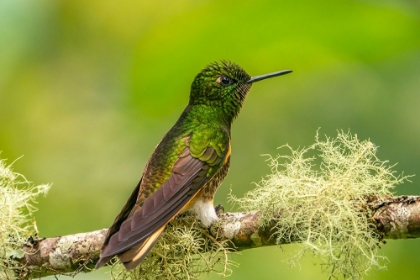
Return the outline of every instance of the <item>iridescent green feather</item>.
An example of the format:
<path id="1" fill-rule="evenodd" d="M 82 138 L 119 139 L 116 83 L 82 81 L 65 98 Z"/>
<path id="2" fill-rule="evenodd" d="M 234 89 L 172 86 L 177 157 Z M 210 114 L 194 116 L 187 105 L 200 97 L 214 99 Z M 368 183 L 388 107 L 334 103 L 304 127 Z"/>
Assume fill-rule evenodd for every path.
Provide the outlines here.
<path id="1" fill-rule="evenodd" d="M 220 158 L 224 160 L 230 147 L 230 129 L 233 118 L 237 116 L 248 91 L 251 85 L 246 83 L 251 78 L 239 65 L 230 62 L 223 61 L 213 63 L 201 71 L 196 77 L 191 87 L 190 102 L 177 122 L 162 140 L 151 157 L 143 177 L 142 189 L 140 191 L 139 204 L 157 190 L 170 176 L 172 172 L 172 167 L 187 145 L 193 157 L 200 158 L 208 147 L 212 147 Z M 223 75 L 235 81 L 231 86 L 224 86 L 216 81 Z M 207 176 L 211 177 L 222 164 L 210 164 L 215 166 L 209 169 Z M 189 142 L 185 139 L 189 137 Z"/>

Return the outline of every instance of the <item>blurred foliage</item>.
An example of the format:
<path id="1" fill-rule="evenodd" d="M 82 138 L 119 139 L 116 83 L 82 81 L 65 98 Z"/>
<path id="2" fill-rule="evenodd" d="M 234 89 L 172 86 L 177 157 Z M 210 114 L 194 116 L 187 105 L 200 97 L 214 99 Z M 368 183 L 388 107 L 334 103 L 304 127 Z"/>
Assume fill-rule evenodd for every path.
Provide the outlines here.
<path id="1" fill-rule="evenodd" d="M 227 59 L 237 62 L 253 76 L 277 70 L 292 69 L 295 73 L 254 85 L 239 117 L 233 127 L 233 152 L 230 173 L 214 199 L 230 210 L 226 200 L 230 187 L 237 196 L 253 188 L 252 181 L 259 181 L 269 170 L 260 154 L 276 154 L 278 146 L 288 143 L 294 148 L 312 144 L 315 131 L 321 126 L 321 132 L 330 135 L 335 134 L 337 129 L 350 130 L 362 139 L 369 139 L 380 147 L 378 158 L 400 163 L 395 168 L 408 174 L 419 174 L 420 104 L 420 5 L 418 1 L 401 0 L 331 1 L 202 1 L 182 0 L 174 2 L 160 1 L 52 1 L 6 0 L 0 3 L 0 150 L 9 163 L 24 154 L 14 165 L 15 169 L 37 183 L 53 183 L 48 196 L 41 199 L 36 217 L 41 236 L 53 236 L 89 231 L 109 226 L 140 178 L 144 165 L 154 147 L 180 114 L 187 102 L 190 84 L 198 71 L 213 60 Z M 294 246 L 283 246 L 280 250 L 274 247 L 247 251 L 234 259 L 242 265 L 234 270 L 231 279 L 306 279 L 325 279 L 327 275 L 307 257 L 299 269 L 289 269 L 286 263 L 279 265 L 286 252 L 295 250 Z M 389 242 L 382 250 L 389 259 L 388 271 L 372 271 L 366 279 L 413 278 L 419 261 L 420 240 Z M 405 184 L 397 189 L 397 194 L 420 194 L 417 181 L 414 177 L 414 184 Z M 107 279 L 103 269 L 91 274 L 78 275 L 76 279 Z"/>

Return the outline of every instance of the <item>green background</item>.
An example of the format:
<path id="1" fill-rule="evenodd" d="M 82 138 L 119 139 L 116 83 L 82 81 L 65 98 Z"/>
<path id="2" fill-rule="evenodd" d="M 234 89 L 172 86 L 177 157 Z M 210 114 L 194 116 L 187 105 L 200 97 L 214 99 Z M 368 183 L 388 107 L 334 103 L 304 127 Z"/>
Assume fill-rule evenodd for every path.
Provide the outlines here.
<path id="1" fill-rule="evenodd" d="M 187 103 L 190 85 L 197 72 L 210 62 L 222 59 L 236 61 L 252 76 L 285 69 L 295 70 L 293 74 L 265 81 L 254 85 L 233 128 L 232 137 L 233 150 L 230 172 L 214 200 L 231 210 L 226 198 L 230 188 L 239 197 L 270 171 L 262 154 L 278 154 L 277 147 L 287 143 L 296 148 L 312 144 L 318 127 L 321 134 L 335 136 L 337 129 L 350 130 L 361 139 L 368 139 L 380 146 L 379 158 L 398 164 L 394 169 L 405 174 L 420 174 L 420 5 L 418 1 L 391 0 L 347 1 L 187 1 L 0 1 L 0 156 L 11 162 L 23 155 L 14 165 L 14 169 L 36 184 L 53 183 L 52 188 L 47 197 L 39 199 L 38 210 L 35 216 L 41 236 L 53 236 L 92 231 L 109 226 L 141 176 L 142 170 L 155 145 L 173 124 Z M 300 267 L 290 268 L 284 260 L 297 248 L 291 245 L 250 250 L 233 259 L 241 264 L 234 270 L 231 279 L 326 279 L 327 275 L 310 255 L 302 261 Z M 420 263 L 420 240 L 392 240 L 380 250 L 389 260 L 387 271 L 371 271 L 365 279 L 415 279 Z M 420 194 L 418 180 L 415 176 L 412 182 L 397 188 L 397 194 Z M 78 275 L 75 279 L 106 279 L 106 268 L 92 273 Z"/>

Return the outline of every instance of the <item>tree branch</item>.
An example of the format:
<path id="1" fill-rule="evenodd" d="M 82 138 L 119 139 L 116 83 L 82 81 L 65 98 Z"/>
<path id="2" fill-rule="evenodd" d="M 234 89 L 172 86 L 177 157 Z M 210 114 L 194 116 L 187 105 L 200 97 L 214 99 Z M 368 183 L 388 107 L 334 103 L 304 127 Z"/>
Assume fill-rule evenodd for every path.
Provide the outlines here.
<path id="1" fill-rule="evenodd" d="M 80 272 L 90 272 L 98 260 L 101 247 L 107 230 L 103 229 L 97 231 L 37 240 L 30 239 L 23 247 L 25 254 L 22 258 L 18 259 L 22 266 L 17 272 L 22 279 L 30 279 L 52 275 L 68 273 L 74 275 Z M 420 237 L 420 196 L 400 196 L 390 198 L 385 202 L 378 205 L 373 198 L 367 201 L 367 205 L 373 212 L 372 221 L 376 225 L 377 231 L 384 239 L 397 239 L 416 238 Z M 276 244 L 275 230 L 272 226 L 260 227 L 260 218 L 259 211 L 253 212 L 243 212 L 225 213 L 219 215 L 220 221 L 211 227 L 210 232 L 213 237 L 219 240 L 230 240 L 233 247 L 240 250 Z M 277 221 L 281 216 L 273 217 L 273 226 Z"/>

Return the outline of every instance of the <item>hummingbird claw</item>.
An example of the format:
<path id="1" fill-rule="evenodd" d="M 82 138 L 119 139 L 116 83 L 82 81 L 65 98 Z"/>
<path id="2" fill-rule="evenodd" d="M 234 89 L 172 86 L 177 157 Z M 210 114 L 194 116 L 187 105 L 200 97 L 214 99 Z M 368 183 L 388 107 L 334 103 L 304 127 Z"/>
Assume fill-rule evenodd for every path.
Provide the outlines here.
<path id="1" fill-rule="evenodd" d="M 224 212 L 224 207 L 220 204 L 219 204 L 215 207 L 215 211 L 217 215 L 218 215 Z"/>

